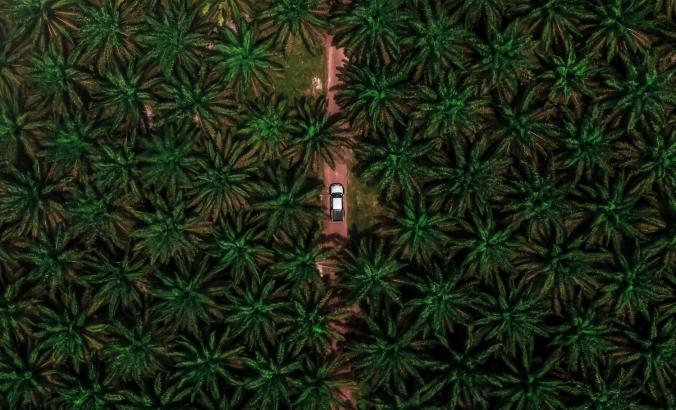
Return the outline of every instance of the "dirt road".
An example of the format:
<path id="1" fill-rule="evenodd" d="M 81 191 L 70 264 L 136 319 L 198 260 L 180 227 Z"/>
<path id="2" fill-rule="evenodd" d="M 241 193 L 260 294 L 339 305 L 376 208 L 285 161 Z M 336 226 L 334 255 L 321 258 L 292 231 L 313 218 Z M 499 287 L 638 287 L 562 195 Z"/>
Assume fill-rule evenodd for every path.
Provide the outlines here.
<path id="1" fill-rule="evenodd" d="M 348 163 L 352 156 L 350 151 L 345 150 L 341 158 L 336 158 L 334 170 L 328 164 L 324 164 L 323 171 L 324 190 L 322 195 L 322 199 L 328 216 L 329 212 L 330 199 L 328 194 L 330 184 L 335 183 L 343 184 L 345 191 L 344 205 L 345 209 L 345 220 L 341 222 L 332 222 L 328 217 L 325 219 L 323 232 L 329 241 L 346 241 L 348 238 L 348 221 L 350 216 L 347 198 L 349 195 L 349 188 L 347 175 Z M 346 58 L 342 48 L 336 48 L 332 43 L 333 36 L 325 36 L 325 51 L 327 59 L 327 81 L 328 113 L 333 114 L 339 112 L 340 108 L 335 101 L 335 93 L 332 89 L 338 82 L 337 75 L 338 69 L 345 64 Z"/>

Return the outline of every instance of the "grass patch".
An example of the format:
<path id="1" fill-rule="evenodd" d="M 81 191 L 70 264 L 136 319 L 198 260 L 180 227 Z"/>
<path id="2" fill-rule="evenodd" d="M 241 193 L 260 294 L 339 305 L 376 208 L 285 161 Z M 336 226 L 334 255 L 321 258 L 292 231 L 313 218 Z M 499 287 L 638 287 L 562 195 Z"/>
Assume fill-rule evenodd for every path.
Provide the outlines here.
<path id="1" fill-rule="evenodd" d="M 362 231 L 373 224 L 385 213 L 375 187 L 369 185 L 358 179 L 351 170 L 348 171 L 349 185 L 346 197 L 348 204 L 348 211 L 349 213 L 347 217 L 350 231 Z"/>
<path id="2" fill-rule="evenodd" d="M 319 93 L 326 93 L 326 65 L 324 52 L 320 51 L 317 55 L 313 55 L 305 49 L 302 42 L 298 41 L 287 55 L 282 63 L 284 70 L 281 77 L 275 79 L 275 89 L 278 94 L 283 94 L 290 98 L 294 98 L 312 94 L 312 79 L 316 77 L 320 78 L 322 82 L 322 89 Z"/>

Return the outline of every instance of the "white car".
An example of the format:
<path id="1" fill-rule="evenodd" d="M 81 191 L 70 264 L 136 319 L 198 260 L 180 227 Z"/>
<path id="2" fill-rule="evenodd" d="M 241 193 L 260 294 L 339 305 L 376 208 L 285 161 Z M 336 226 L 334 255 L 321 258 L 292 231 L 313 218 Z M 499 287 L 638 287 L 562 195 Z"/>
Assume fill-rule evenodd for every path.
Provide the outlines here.
<path id="1" fill-rule="evenodd" d="M 329 190 L 331 202 L 330 205 L 330 210 L 331 220 L 334 222 L 339 222 L 344 220 L 344 215 L 345 215 L 343 203 L 344 189 L 342 185 L 338 183 L 330 184 L 330 190 Z"/>

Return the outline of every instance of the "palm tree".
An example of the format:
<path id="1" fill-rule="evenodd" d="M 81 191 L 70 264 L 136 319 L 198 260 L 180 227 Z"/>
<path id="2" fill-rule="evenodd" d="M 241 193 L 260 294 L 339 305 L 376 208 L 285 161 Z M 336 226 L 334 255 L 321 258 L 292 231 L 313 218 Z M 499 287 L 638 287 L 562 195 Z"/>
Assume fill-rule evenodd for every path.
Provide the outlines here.
<path id="1" fill-rule="evenodd" d="M 94 182 L 100 189 L 108 191 L 124 196 L 128 195 L 136 199 L 141 199 L 142 179 L 142 169 L 139 162 L 136 145 L 133 138 L 124 138 L 117 144 L 111 144 L 101 143 L 100 149 L 92 163 L 94 170 L 94 174 L 93 178 Z"/>
<path id="2" fill-rule="evenodd" d="M 133 134 L 139 131 L 144 134 L 150 126 L 148 118 L 144 113 L 145 105 L 155 101 L 154 90 L 160 79 L 153 76 L 150 70 L 143 66 L 139 66 L 136 62 L 131 62 L 123 69 L 121 63 L 111 64 L 103 76 L 103 80 L 96 84 L 94 93 L 94 100 L 99 106 L 104 107 L 103 111 L 104 117 L 112 120 L 111 128 L 121 127 Z"/>
<path id="3" fill-rule="evenodd" d="M 293 109 L 289 108 L 287 98 L 279 97 L 274 93 L 258 99 L 252 100 L 247 103 L 236 134 L 246 141 L 252 152 L 263 160 L 276 159 L 281 157 L 291 137 L 291 133 L 294 129 L 295 113 Z"/>
<path id="4" fill-rule="evenodd" d="M 130 251 L 131 244 L 128 244 L 124 252 L 115 253 L 101 252 L 90 254 L 90 258 L 87 258 L 84 264 L 90 273 L 83 278 L 84 282 L 89 284 L 97 289 L 92 298 L 92 304 L 96 306 L 107 306 L 109 320 L 116 318 L 119 311 L 123 311 L 137 313 L 142 306 L 143 299 L 148 292 L 150 267 L 145 260 L 140 257 L 132 255 Z"/>
<path id="5" fill-rule="evenodd" d="M 118 390 L 114 384 L 114 381 L 107 380 L 100 370 L 105 369 L 99 361 L 94 362 L 90 362 L 76 369 L 76 375 L 69 375 L 64 386 L 57 389 L 58 396 L 53 399 L 53 404 L 58 408 L 86 409 L 87 410 L 104 410 L 114 408 L 124 400 L 124 396 Z"/>
<path id="6" fill-rule="evenodd" d="M 454 332 L 456 325 L 465 325 L 473 315 L 471 309 L 476 303 L 476 297 L 471 287 L 471 283 L 461 283 L 464 279 L 457 267 L 450 264 L 444 265 L 433 262 L 424 269 L 422 275 L 409 275 L 404 283 L 415 291 L 407 302 L 401 313 L 415 319 L 415 326 L 421 329 L 424 338 L 431 334 L 443 336 Z"/>
<path id="7" fill-rule="evenodd" d="M 637 248 L 629 259 L 622 254 L 619 250 L 615 252 L 615 263 L 606 270 L 600 272 L 603 278 L 603 283 L 597 299 L 600 303 L 608 305 L 618 318 L 625 319 L 628 323 L 633 324 L 637 313 L 647 320 L 651 319 L 650 314 L 650 308 L 667 297 L 668 292 L 663 282 L 655 277 L 656 268 L 650 262 L 646 260 L 641 250 Z"/>
<path id="8" fill-rule="evenodd" d="M 557 348 L 556 352 L 561 354 L 566 368 L 570 371 L 576 371 L 581 370 L 583 374 L 598 374 L 600 365 L 604 364 L 614 344 L 610 340 L 615 328 L 612 324 L 605 320 L 601 310 L 595 303 L 588 307 L 582 302 L 582 297 L 578 296 L 575 301 L 566 305 L 564 314 L 565 322 L 561 325 L 552 328 L 553 339 L 548 344 Z"/>
<path id="9" fill-rule="evenodd" d="M 198 5 L 186 0 L 170 0 L 166 2 L 156 2 L 156 10 L 145 12 L 144 21 L 139 25 L 137 38 L 140 44 L 144 46 L 143 56 L 139 60 L 140 64 L 145 65 L 151 63 L 157 66 L 167 79 L 176 71 L 192 72 L 200 65 L 201 49 L 206 47 L 208 41 L 206 37 L 209 27 L 208 21 L 201 16 Z"/>
<path id="10" fill-rule="evenodd" d="M 509 273 L 514 272 L 513 260 L 516 248 L 516 244 L 513 238 L 515 229 L 514 225 L 505 225 L 501 223 L 497 223 L 493 211 L 478 212 L 470 211 L 469 216 L 471 223 L 467 220 L 460 220 L 459 225 L 462 230 L 461 236 L 454 240 L 452 247 L 455 251 L 465 251 L 466 254 L 461 266 L 463 270 L 471 275 L 475 275 L 482 279 L 486 284 L 502 286 L 501 273 Z"/>
<path id="11" fill-rule="evenodd" d="M 584 249 L 585 242 L 584 236 L 558 225 L 554 225 L 549 229 L 545 229 L 531 237 L 519 237 L 519 244 L 514 261 L 515 269 L 520 273 L 520 284 L 531 284 L 539 295 L 551 297 L 552 307 L 555 314 L 560 315 L 563 307 L 569 306 L 575 299 L 576 295 L 580 294 L 591 298 L 600 287 L 599 278 L 595 273 L 595 268 L 610 258 L 606 252 Z"/>
<path id="12" fill-rule="evenodd" d="M 327 115 L 327 99 L 323 96 L 319 97 L 301 97 L 296 100 L 295 115 L 293 128 L 287 149 L 284 153 L 285 157 L 291 158 L 292 162 L 300 162 L 305 168 L 306 172 L 318 175 L 325 163 L 334 169 L 336 160 L 341 157 L 343 148 L 349 145 L 349 141 L 341 127 L 344 123 L 338 115 Z"/>
<path id="13" fill-rule="evenodd" d="M 33 342 L 29 339 L 26 344 L 16 346 L 8 343 L 0 344 L 0 387 L 6 400 L 7 405 L 11 408 L 24 408 L 29 409 L 44 406 L 53 395 L 60 382 L 60 378 L 54 364 L 45 352 L 40 352 L 33 346 Z"/>
<path id="14" fill-rule="evenodd" d="M 564 110 L 565 118 L 561 127 L 564 131 L 560 143 L 560 149 L 554 156 L 557 168 L 567 169 L 572 168 L 575 172 L 576 181 L 583 175 L 592 180 L 599 174 L 609 174 L 612 170 L 610 162 L 616 156 L 612 143 L 622 135 L 622 131 L 608 127 L 605 113 L 598 105 L 594 105 L 591 110 L 580 116 Z"/>
<path id="15" fill-rule="evenodd" d="M 428 262 L 435 256 L 441 256 L 447 252 L 446 247 L 451 239 L 449 232 L 452 225 L 450 218 L 445 214 L 440 214 L 432 210 L 425 202 L 423 195 L 416 199 L 406 196 L 403 205 L 392 211 L 388 225 L 381 229 L 382 236 L 386 238 L 392 238 L 391 242 L 399 248 L 403 257 L 410 260 L 414 259 L 418 262 Z"/>
<path id="16" fill-rule="evenodd" d="M 165 373 L 160 372 L 152 379 L 147 379 L 133 386 L 135 387 L 124 391 L 125 402 L 119 404 L 119 408 L 123 410 L 131 410 L 186 409 L 190 408 L 188 401 L 190 391 L 188 387 L 178 388 L 178 382 L 173 382 L 164 377 Z"/>
<path id="17" fill-rule="evenodd" d="M 340 406 L 347 408 L 349 404 L 345 396 L 345 390 L 350 391 L 357 386 L 352 380 L 344 358 L 331 356 L 327 358 L 304 355 L 303 360 L 302 374 L 300 375 L 299 392 L 296 399 L 292 404 L 294 408 L 301 410 L 321 410 L 335 406 Z"/>
<path id="18" fill-rule="evenodd" d="M 286 282 L 290 283 L 295 287 L 299 285 L 303 286 L 309 283 L 321 283 L 321 273 L 319 269 L 319 265 L 326 268 L 334 264 L 332 258 L 336 251 L 322 245 L 322 230 L 318 227 L 304 236 L 285 236 L 281 238 L 272 245 L 274 253 L 274 263 L 270 267 L 269 273 L 277 277 L 283 278 Z"/>
<path id="19" fill-rule="evenodd" d="M 112 342 L 107 343 L 102 351 L 101 356 L 106 363 L 108 371 L 107 380 L 119 380 L 126 381 L 133 380 L 138 382 L 148 377 L 152 377 L 164 367 L 162 363 L 167 357 L 167 347 L 170 343 L 166 340 L 167 334 L 159 336 L 153 324 L 148 322 L 147 314 L 142 321 L 137 321 L 131 328 L 120 322 L 115 322 L 111 328 L 111 334 L 114 338 Z"/>
<path id="20" fill-rule="evenodd" d="M 187 121 L 176 125 L 168 124 L 143 141 L 143 150 L 138 157 L 142 173 L 141 177 L 146 187 L 154 188 L 158 193 L 165 189 L 169 196 L 173 196 L 187 188 L 191 188 L 199 161 L 195 151 L 200 135 L 198 130 Z"/>
<path id="21" fill-rule="evenodd" d="M 95 313 L 97 306 L 92 304 L 90 292 L 83 292 L 80 298 L 71 290 L 62 292 L 60 299 L 52 301 L 53 307 L 46 305 L 39 306 L 38 319 L 35 324 L 36 330 L 34 334 L 37 349 L 48 353 L 52 361 L 59 365 L 68 361 L 76 368 L 81 364 L 89 362 L 97 351 L 101 351 L 108 336 L 108 326 Z"/>
<path id="22" fill-rule="evenodd" d="M 542 82 L 542 87 L 548 91 L 548 97 L 551 102 L 566 105 L 571 101 L 576 109 L 580 111 L 582 107 L 582 97 L 595 98 L 598 85 L 595 77 L 603 70 L 594 63 L 589 55 L 578 56 L 574 47 L 571 43 L 565 42 L 565 56 L 552 53 L 543 56 L 549 69 L 544 70 L 536 79 Z"/>
<path id="23" fill-rule="evenodd" d="M 156 262 L 165 263 L 172 259 L 193 259 L 202 240 L 202 236 L 209 233 L 211 229 L 206 222 L 200 221 L 198 217 L 186 214 L 185 204 L 180 197 L 166 202 L 158 195 L 153 201 L 154 209 L 147 212 L 138 211 L 134 214 L 142 222 L 142 227 L 131 234 L 133 238 L 138 238 L 133 250 L 137 252 L 146 252 L 152 264 Z"/>
<path id="24" fill-rule="evenodd" d="M 9 97 L 0 99 L 0 143 L 4 148 L 0 155 L 0 163 L 7 161 L 15 163 L 18 157 L 25 155 L 31 158 L 35 158 L 38 142 L 42 140 L 49 122 L 45 120 L 44 112 L 37 111 L 28 109 L 30 103 L 25 97 L 24 93 L 20 89 L 16 92 L 12 92 Z"/>
<path id="25" fill-rule="evenodd" d="M 94 160 L 96 156 L 97 141 L 106 131 L 104 125 L 98 122 L 95 116 L 87 116 L 79 109 L 71 113 L 67 113 L 52 119 L 52 123 L 47 130 L 47 137 L 42 147 L 42 156 L 53 163 L 54 169 L 66 175 L 71 175 L 82 181 L 86 181 L 90 177 Z"/>
<path id="26" fill-rule="evenodd" d="M 90 246 L 99 240 L 110 247 L 123 248 L 131 233 L 134 223 L 132 217 L 134 200 L 127 196 L 119 196 L 112 192 L 105 192 L 87 186 L 67 205 L 71 212 L 71 218 L 70 229 L 74 236 L 81 238 L 85 245 Z"/>
<path id="27" fill-rule="evenodd" d="M 484 43 L 478 43 L 476 47 L 479 54 L 479 61 L 470 68 L 477 74 L 485 76 L 482 82 L 482 92 L 492 89 L 497 89 L 504 97 L 515 93 L 520 85 L 533 76 L 533 71 L 539 66 L 533 52 L 535 45 L 529 35 L 525 34 L 522 25 L 518 22 L 512 22 L 501 33 L 491 26 L 488 30 L 488 41 Z"/>
<path id="28" fill-rule="evenodd" d="M 426 386 L 418 390 L 414 393 L 410 394 L 404 393 L 396 393 L 394 394 L 384 393 L 365 399 L 364 403 L 375 409 L 380 410 L 442 410 L 441 406 L 430 404 L 435 401 L 436 396 L 439 392 L 433 385 L 432 388 Z"/>
<path id="29" fill-rule="evenodd" d="M 612 109 L 615 116 L 626 119 L 627 130 L 633 130 L 639 122 L 652 121 L 657 124 L 662 124 L 673 112 L 673 103 L 676 99 L 676 93 L 674 89 L 676 82 L 676 68 L 670 65 L 668 59 L 656 53 L 648 53 L 639 65 L 628 58 L 623 58 L 626 76 L 623 80 L 614 75 L 608 75 L 605 83 L 611 88 L 612 92 L 601 107 Z"/>
<path id="30" fill-rule="evenodd" d="M 653 398 L 664 403 L 671 391 L 676 373 L 674 366 L 676 359 L 676 342 L 674 338 L 674 320 L 672 315 L 664 317 L 653 311 L 650 315 L 646 315 L 647 323 L 644 331 L 627 330 L 623 332 L 628 341 L 627 345 L 621 346 L 614 352 L 618 365 L 627 366 L 637 372 L 637 376 L 642 384 L 647 387 L 646 391 Z"/>
<path id="31" fill-rule="evenodd" d="M 26 48 L 20 44 L 17 38 L 11 38 L 4 26 L 0 25 L 0 38 L 4 39 L 0 47 L 0 101 L 4 101 L 15 95 L 16 90 L 24 80 L 21 66 L 26 53 Z"/>
<path id="32" fill-rule="evenodd" d="M 298 39 L 302 41 L 306 49 L 314 54 L 318 52 L 322 46 L 322 40 L 329 26 L 327 19 L 329 11 L 329 2 L 325 0 L 280 0 L 274 2 L 265 8 L 258 14 L 257 19 L 262 22 L 260 28 L 263 35 L 270 35 L 276 44 L 288 52 Z"/>
<path id="33" fill-rule="evenodd" d="M 338 77 L 342 83 L 338 87 L 336 94 L 336 100 L 346 114 L 351 127 L 360 130 L 368 129 L 381 130 L 389 130 L 396 124 L 404 124 L 406 115 L 410 109 L 408 86 L 408 75 L 411 65 L 397 66 L 392 65 L 379 67 L 351 65 L 339 72 Z"/>
<path id="34" fill-rule="evenodd" d="M 432 362 L 424 356 L 424 349 L 429 343 L 416 337 L 417 332 L 415 328 L 405 329 L 391 312 L 383 311 L 381 315 L 376 316 L 366 315 L 365 322 L 367 327 L 366 333 L 362 339 L 348 344 L 346 356 L 350 361 L 356 377 L 373 391 L 380 390 L 389 393 L 400 392 L 404 393 L 408 391 L 406 387 L 407 382 L 414 382 L 420 385 L 424 385 L 423 370 L 429 367 Z"/>
<path id="35" fill-rule="evenodd" d="M 31 171 L 23 172 L 12 166 L 3 167 L 0 182 L 0 220 L 4 225 L 4 229 L 9 233 L 19 237 L 25 235 L 36 237 L 41 233 L 53 229 L 67 218 L 68 214 L 65 208 L 61 194 L 67 193 L 70 182 L 68 178 L 55 179 L 49 168 L 46 173 L 38 161 L 33 161 Z"/>
<path id="36" fill-rule="evenodd" d="M 547 232 L 563 222 L 567 226 L 573 226 L 577 216 L 573 208 L 568 201 L 572 192 L 573 183 L 565 181 L 562 175 L 557 173 L 551 161 L 541 165 L 524 159 L 510 168 L 508 191 L 509 202 L 502 208 L 509 213 L 508 219 L 526 228 L 526 237 L 528 242 L 537 233 Z"/>
<path id="37" fill-rule="evenodd" d="M 672 125 L 661 126 L 654 124 L 650 124 L 632 133 L 630 141 L 617 142 L 616 148 L 619 152 L 623 161 L 622 165 L 639 174 L 652 183 L 646 183 L 646 188 L 653 188 L 659 191 L 672 192 L 676 190 L 676 126 Z"/>
<path id="38" fill-rule="evenodd" d="M 240 337 L 244 345 L 250 350 L 254 348 L 267 350 L 266 342 L 272 346 L 281 345 L 278 341 L 278 335 L 280 327 L 291 320 L 289 312 L 290 303 L 286 287 L 282 285 L 278 286 L 274 281 L 266 278 L 260 279 L 254 278 L 250 281 L 241 283 L 225 295 L 228 303 L 225 308 L 227 313 L 226 321 L 230 326 L 234 337 Z"/>
<path id="39" fill-rule="evenodd" d="M 534 297 L 531 286 L 518 286 L 510 281 L 507 287 L 499 286 L 496 294 L 482 293 L 478 320 L 474 322 L 477 329 L 477 336 L 486 342 L 494 341 L 502 345 L 502 351 L 512 357 L 517 357 L 517 345 L 523 355 L 530 355 L 534 347 L 536 336 L 544 337 L 548 336 L 549 330 L 543 319 L 549 312 L 549 308 L 545 305 L 543 297 Z"/>
<path id="40" fill-rule="evenodd" d="M 658 273 L 673 272 L 676 267 L 676 199 L 673 191 L 666 190 L 656 196 L 651 205 L 659 210 L 662 226 L 655 232 L 650 235 L 650 241 L 646 244 L 645 249 L 647 256 L 656 261 L 655 266 L 658 266 Z"/>
<path id="41" fill-rule="evenodd" d="M 608 368 L 604 371 L 595 375 L 591 381 L 579 384 L 577 389 L 584 398 L 584 403 L 572 409 L 577 410 L 629 410 L 640 407 L 638 396 L 641 390 L 641 387 L 634 377 L 633 372 L 627 371 L 622 367 L 617 373 L 614 368 Z"/>
<path id="42" fill-rule="evenodd" d="M 223 73 L 225 83 L 229 86 L 233 86 L 235 90 L 242 94 L 252 93 L 259 96 L 263 90 L 272 88 L 271 79 L 275 72 L 281 71 L 282 67 L 276 60 L 272 39 L 261 39 L 255 28 L 240 21 L 235 28 L 225 27 L 220 30 L 220 38 L 215 44 L 213 60 L 216 69 Z"/>
<path id="43" fill-rule="evenodd" d="M 322 211 L 318 199 L 321 187 L 317 180 L 307 177 L 301 168 L 284 169 L 280 164 L 273 164 L 265 168 L 265 179 L 261 183 L 261 187 L 257 202 L 253 203 L 253 209 L 260 212 L 260 218 L 267 221 L 265 236 L 269 239 L 280 230 L 293 237 L 306 232 L 318 222 Z"/>
<path id="44" fill-rule="evenodd" d="M 538 154 L 545 156 L 551 150 L 555 143 L 558 130 L 558 127 L 548 120 L 552 115 L 554 110 L 546 105 L 542 106 L 540 102 L 536 100 L 535 90 L 531 88 L 503 97 L 499 97 L 496 111 L 497 117 L 497 124 L 493 127 L 495 131 L 494 137 L 499 141 L 499 149 L 502 149 L 516 157 L 524 157 L 531 158 Z"/>
<path id="45" fill-rule="evenodd" d="M 27 278 L 23 269 L 17 268 L 4 271 L 0 270 L 0 286 L 2 290 L 0 293 L 0 306 L 4 306 L 0 313 L 0 344 L 4 344 L 13 339 L 21 343 L 26 343 L 33 331 L 33 325 L 41 289 L 33 285 Z"/>
<path id="46" fill-rule="evenodd" d="M 81 282 L 82 278 L 77 273 L 83 266 L 85 251 L 80 248 L 66 229 L 59 226 L 52 235 L 42 231 L 35 242 L 23 240 L 19 245 L 23 248 L 22 261 L 29 263 L 31 269 L 27 276 L 30 280 L 47 285 L 52 295 L 57 287 L 63 287 L 68 284 Z"/>
<path id="47" fill-rule="evenodd" d="M 355 170 L 358 177 L 370 183 L 375 184 L 377 192 L 388 200 L 395 198 L 402 194 L 410 196 L 421 191 L 422 178 L 432 175 L 431 166 L 426 160 L 436 144 L 434 140 L 415 141 L 415 133 L 413 127 L 408 127 L 406 131 L 401 132 L 388 128 L 372 138 L 361 143 L 355 147 L 358 163 Z"/>
<path id="48" fill-rule="evenodd" d="M 448 71 L 451 66 L 462 68 L 468 61 L 468 55 L 471 51 L 467 44 L 471 44 L 476 40 L 467 29 L 457 27 L 456 18 L 451 15 L 449 0 L 418 0 L 412 2 L 408 8 L 409 16 L 407 23 L 407 32 L 402 41 L 402 45 L 406 47 L 414 65 L 413 78 L 418 82 L 422 77 L 431 83 Z"/>
<path id="49" fill-rule="evenodd" d="M 329 354 L 332 348 L 331 346 L 334 341 L 341 342 L 345 340 L 336 325 L 345 320 L 349 313 L 335 293 L 320 282 L 308 286 L 295 288 L 293 294 L 293 306 L 290 323 L 285 327 L 279 329 L 279 333 L 288 333 L 285 342 L 289 352 L 295 355 L 311 352 L 323 355 Z"/>
<path id="50" fill-rule="evenodd" d="M 73 0 L 17 0 L 4 5 L 0 9 L 4 17 L 12 21 L 22 23 L 15 26 L 16 35 L 23 38 L 34 47 L 44 51 L 51 43 L 61 47 L 71 42 L 71 32 L 77 29 L 75 23 L 78 13 L 76 9 L 77 2 Z"/>
<path id="51" fill-rule="evenodd" d="M 612 245 L 618 251 L 623 240 L 638 240 L 645 239 L 647 234 L 661 225 L 655 209 L 644 204 L 641 198 L 645 189 L 643 185 L 645 181 L 634 178 L 628 177 L 623 173 L 618 173 L 613 179 L 605 178 L 602 183 L 591 186 L 582 185 L 578 188 L 586 200 L 579 205 L 584 214 L 588 229 L 588 243 L 606 246 Z"/>
<path id="52" fill-rule="evenodd" d="M 230 22 L 237 21 L 241 19 L 248 19 L 254 16 L 254 0 L 207 0 L 203 2 L 202 9 L 202 13 L 207 15 L 210 19 L 215 20 L 219 27 Z"/>
<path id="53" fill-rule="evenodd" d="M 302 365 L 298 357 L 288 357 L 284 344 L 279 344 L 274 354 L 256 351 L 254 357 L 245 357 L 241 359 L 251 374 L 244 381 L 244 387 L 248 390 L 253 390 L 252 396 L 248 402 L 246 408 L 279 409 L 279 405 L 285 405 L 290 408 L 294 391 L 301 385 L 298 376 L 298 371 Z"/>
<path id="54" fill-rule="evenodd" d="M 250 197 L 255 194 L 257 187 L 253 177 L 258 168 L 252 151 L 248 150 L 244 142 L 235 140 L 230 136 L 223 137 L 219 134 L 211 141 L 205 141 L 206 155 L 198 159 L 196 177 L 189 179 L 192 186 L 191 199 L 188 206 L 193 207 L 197 213 L 214 222 L 230 214 L 242 211 L 250 207 Z"/>
<path id="55" fill-rule="evenodd" d="M 490 27 L 498 27 L 507 11 L 507 4 L 502 0 L 450 0 L 449 8 L 456 10 L 455 15 L 462 18 L 464 22 L 464 26 L 469 29 L 480 23 L 484 27 L 488 30 Z"/>
<path id="56" fill-rule="evenodd" d="M 263 270 L 273 259 L 273 253 L 263 241 L 264 231 L 261 225 L 254 220 L 254 214 L 250 212 L 237 212 L 221 219 L 218 226 L 214 229 L 213 242 L 209 249 L 210 254 L 216 259 L 214 266 L 216 270 L 229 272 L 236 286 L 243 278 L 251 276 L 255 278 L 259 277 Z"/>
<path id="57" fill-rule="evenodd" d="M 529 26 L 528 33 L 537 33 L 541 49 L 548 52 L 551 51 L 553 45 L 563 45 L 581 37 L 580 23 L 587 17 L 585 2 L 577 0 L 540 0 L 533 4 L 528 4 L 524 3 L 518 4 L 511 8 L 510 13 L 519 14 L 524 13 L 524 21 Z"/>
<path id="58" fill-rule="evenodd" d="M 94 63 L 99 74 L 105 73 L 108 65 L 115 59 L 124 62 L 128 62 L 133 59 L 139 48 L 136 37 L 141 9 L 142 1 L 137 0 L 120 2 L 115 0 L 90 0 L 81 5 L 77 22 L 79 29 L 77 33 L 77 39 L 74 50 L 82 56 L 82 63 Z"/>
<path id="59" fill-rule="evenodd" d="M 433 169 L 430 182 L 425 190 L 429 196 L 432 207 L 446 210 L 449 215 L 463 215 L 467 210 L 474 209 L 479 210 L 487 208 L 490 203 L 498 202 L 507 190 L 503 177 L 511 162 L 511 158 L 494 149 L 489 142 L 488 138 L 481 138 L 471 143 L 454 137 L 451 142 L 451 147 L 440 152 L 441 159 L 436 162 L 440 164 Z"/>
<path id="60" fill-rule="evenodd" d="M 50 109 L 58 113 L 66 111 L 67 107 L 75 107 L 79 109 L 83 107 L 83 96 L 87 98 L 84 85 L 91 82 L 90 75 L 77 64 L 79 57 L 76 51 L 65 54 L 51 44 L 46 51 L 38 51 L 29 59 L 30 67 L 26 77 L 31 88 L 38 100 L 36 110 Z"/>
<path id="61" fill-rule="evenodd" d="M 385 249 L 385 241 L 376 241 L 372 238 L 367 239 L 361 239 L 354 250 L 346 249 L 346 260 L 342 261 L 341 266 L 344 270 L 339 275 L 342 279 L 343 286 L 349 293 L 346 299 L 348 305 L 367 300 L 371 304 L 377 307 L 382 299 L 398 301 L 400 296 L 400 282 L 401 270 L 407 266 L 396 258 L 396 248 Z"/>
<path id="62" fill-rule="evenodd" d="M 181 335 L 177 342 L 177 350 L 171 354 L 174 358 L 176 371 L 174 378 L 177 382 L 175 389 L 180 391 L 185 388 L 189 391 L 191 402 L 197 395 L 201 396 L 210 393 L 218 395 L 224 386 L 237 384 L 237 380 L 232 371 L 240 367 L 242 360 L 239 356 L 243 349 L 236 345 L 227 331 L 222 333 L 218 337 L 216 332 L 207 330 L 193 338 Z"/>
<path id="63" fill-rule="evenodd" d="M 234 123 L 235 111 L 234 104 L 231 100 L 230 94 L 216 78 L 208 72 L 209 68 L 202 64 L 197 75 L 190 71 L 180 70 L 173 75 L 172 81 L 160 84 L 160 92 L 161 100 L 157 107 L 160 122 L 176 123 L 191 122 L 198 124 L 203 131 L 214 138 L 220 130 Z"/>
<path id="64" fill-rule="evenodd" d="M 332 14 L 333 33 L 336 46 L 346 48 L 348 57 L 357 64 L 369 64 L 380 62 L 387 64 L 399 56 L 399 39 L 405 27 L 405 13 L 402 13 L 400 0 L 365 0 L 347 6 L 343 5 L 337 8 Z"/>
<path id="65" fill-rule="evenodd" d="M 442 81 L 430 81 L 430 85 L 421 85 L 416 91 L 418 95 L 416 104 L 412 110 L 411 116 L 426 135 L 432 137 L 454 138 L 459 135 L 473 134 L 481 128 L 484 116 L 489 110 L 488 105 L 490 100 L 479 94 L 476 82 L 472 77 L 462 76 L 453 70 L 447 70 L 447 74 L 439 77 Z"/>
<path id="66" fill-rule="evenodd" d="M 561 379 L 556 373 L 556 367 L 559 357 L 555 354 L 547 358 L 533 357 L 532 353 L 522 352 L 520 363 L 513 363 L 511 359 L 503 356 L 503 361 L 509 370 L 499 375 L 498 380 L 502 386 L 493 392 L 493 396 L 497 397 L 500 408 L 520 410 L 524 410 L 537 408 L 542 409 L 563 409 L 567 408 L 566 398 L 574 393 L 574 387 L 569 383 Z"/>
<path id="67" fill-rule="evenodd" d="M 495 381 L 494 376 L 486 368 L 490 358 L 498 353 L 501 347 L 499 344 L 492 344 L 482 343 L 474 337 L 474 329 L 470 325 L 467 329 L 467 334 L 463 335 L 464 343 L 461 349 L 457 349 L 452 346 L 452 336 L 448 335 L 444 336 L 437 335 L 437 339 L 443 348 L 439 357 L 447 360 L 437 362 L 433 366 L 441 375 L 429 385 L 433 390 L 444 391 L 448 394 L 448 404 L 455 408 L 481 409 L 485 410 L 489 408 L 489 393 L 500 384 Z"/>
<path id="68" fill-rule="evenodd" d="M 583 30 L 587 30 L 586 46 L 589 51 L 597 56 L 603 52 L 606 56 L 606 61 L 610 62 L 616 55 L 625 56 L 627 52 L 642 52 L 651 46 L 650 31 L 655 28 L 655 22 L 650 16 L 650 8 L 646 6 L 643 0 L 614 0 L 606 2 L 597 1 L 593 7 L 593 14 L 588 17 L 589 23 L 583 26 Z"/>
<path id="69" fill-rule="evenodd" d="M 197 336 L 203 327 L 216 320 L 222 320 L 224 316 L 217 299 L 225 295 L 228 286 L 217 280 L 218 271 L 210 267 L 210 259 L 205 256 L 201 256 L 190 264 L 178 259 L 175 264 L 176 268 L 170 274 L 169 266 L 154 274 L 158 284 L 150 289 L 150 294 L 155 298 L 156 302 L 152 307 L 153 320 L 163 323 L 173 332 L 186 330 Z"/>

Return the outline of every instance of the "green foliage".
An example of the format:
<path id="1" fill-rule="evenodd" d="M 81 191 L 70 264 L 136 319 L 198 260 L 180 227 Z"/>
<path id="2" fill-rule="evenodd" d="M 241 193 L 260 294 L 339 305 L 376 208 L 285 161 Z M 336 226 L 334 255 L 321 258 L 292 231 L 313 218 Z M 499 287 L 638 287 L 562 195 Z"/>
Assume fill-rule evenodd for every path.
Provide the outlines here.
<path id="1" fill-rule="evenodd" d="M 675 403 L 676 181 L 673 0 L 352 0 L 82 0 L 0 0 L 0 409 L 287 409 L 536 409 L 674 409 Z M 348 179 L 344 183 L 348 227 L 328 221 L 325 189 L 346 166 Z"/>

